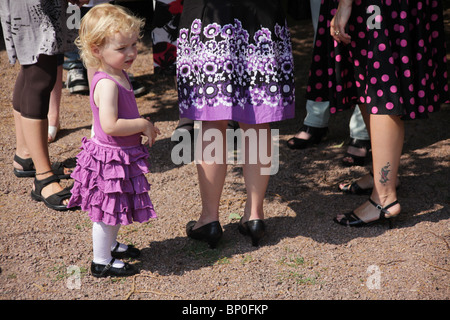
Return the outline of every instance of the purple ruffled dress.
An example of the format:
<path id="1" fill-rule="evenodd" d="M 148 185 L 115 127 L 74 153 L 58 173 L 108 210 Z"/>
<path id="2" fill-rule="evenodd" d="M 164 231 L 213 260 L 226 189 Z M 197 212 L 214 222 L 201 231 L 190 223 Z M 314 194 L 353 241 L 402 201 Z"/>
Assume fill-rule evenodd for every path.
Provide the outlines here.
<path id="1" fill-rule="evenodd" d="M 126 225 L 136 222 L 145 222 L 152 218 L 157 218 L 149 195 L 150 185 L 145 175 L 149 172 L 148 165 L 149 154 L 147 149 L 141 142 L 141 134 L 136 134 L 131 136 L 121 137 L 107 135 L 101 128 L 99 117 L 99 110 L 93 99 L 93 91 L 99 80 L 107 78 L 116 82 L 119 90 L 118 99 L 118 117 L 125 119 L 132 119 L 140 117 L 133 91 L 125 88 L 109 75 L 102 72 L 96 72 L 93 78 L 91 89 L 90 101 L 94 119 L 94 129 L 95 135 L 92 139 L 82 138 L 82 150 L 77 157 L 77 165 L 71 176 L 74 180 L 74 185 L 72 189 L 72 196 L 67 207 L 81 207 L 82 211 L 87 211 L 91 220 L 95 222 L 102 222 L 108 225 Z"/>

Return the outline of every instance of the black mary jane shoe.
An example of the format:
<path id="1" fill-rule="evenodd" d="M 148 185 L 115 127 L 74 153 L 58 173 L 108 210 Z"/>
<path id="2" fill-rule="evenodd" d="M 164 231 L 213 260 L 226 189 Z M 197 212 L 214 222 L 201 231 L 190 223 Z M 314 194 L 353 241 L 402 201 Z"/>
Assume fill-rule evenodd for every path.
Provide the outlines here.
<path id="1" fill-rule="evenodd" d="M 36 172 L 33 161 L 31 158 L 24 159 L 16 155 L 14 157 L 14 161 L 22 167 L 21 169 L 14 168 L 14 172 L 15 176 L 20 178 L 25 177 L 35 177 Z M 77 162 L 76 158 L 69 158 L 61 162 L 56 162 L 51 165 L 52 172 L 57 175 L 61 179 L 70 179 L 70 173 L 65 173 L 65 169 L 72 169 L 76 167 Z"/>
<path id="2" fill-rule="evenodd" d="M 241 234 L 245 236 L 250 236 L 252 243 L 253 246 L 259 246 L 259 242 L 261 238 L 265 235 L 265 224 L 263 220 L 259 219 L 249 220 L 244 223 L 242 223 L 242 217 L 238 225 L 238 229 Z"/>
<path id="3" fill-rule="evenodd" d="M 124 262 L 124 266 L 120 268 L 114 267 L 113 266 L 115 259 L 114 257 L 107 265 L 97 264 L 93 262 L 91 264 L 91 273 L 93 276 L 98 278 L 110 276 L 113 277 L 126 277 L 134 275 L 140 272 L 134 266 Z"/>
<path id="4" fill-rule="evenodd" d="M 193 239 L 207 242 L 210 248 L 213 249 L 216 247 L 223 233 L 220 223 L 218 221 L 214 221 L 196 229 L 193 229 L 197 221 L 190 221 L 186 226 L 186 233 L 188 237 Z"/>
<path id="5" fill-rule="evenodd" d="M 72 195 L 70 189 L 66 188 L 61 191 L 51 195 L 46 198 L 42 196 L 42 190 L 47 186 L 53 183 L 59 183 L 60 179 L 55 174 L 49 177 L 42 180 L 39 180 L 35 178 L 34 183 L 34 190 L 31 191 L 31 196 L 33 200 L 40 202 L 42 201 L 49 208 L 58 211 L 63 211 L 72 210 L 69 208 L 65 205 L 61 203 L 64 201 L 70 199 Z M 71 209 L 76 209 L 75 207 Z"/>
<path id="6" fill-rule="evenodd" d="M 302 139 L 294 137 L 290 138 L 287 142 L 287 146 L 291 149 L 304 149 L 316 144 L 320 143 L 321 139 L 326 135 L 328 131 L 328 127 L 322 128 L 318 128 L 305 125 L 303 125 L 299 132 L 305 132 L 310 134 L 312 136 L 308 139 Z"/>
<path id="7" fill-rule="evenodd" d="M 121 252 L 117 251 L 119 248 L 120 244 L 118 241 L 115 247 L 111 252 L 112 257 L 119 259 L 129 258 L 133 258 L 134 259 L 139 257 L 141 253 L 141 251 L 133 246 L 134 245 L 129 245 L 127 246 L 127 250 Z"/>
<path id="8" fill-rule="evenodd" d="M 347 213 L 339 220 L 335 217 L 334 220 L 337 223 L 345 226 L 356 227 L 364 227 L 373 225 L 379 223 L 383 223 L 387 221 L 389 224 L 389 229 L 393 229 L 393 221 L 394 217 L 387 218 L 386 216 L 389 212 L 387 209 L 397 204 L 398 204 L 398 199 L 388 205 L 384 207 L 376 203 L 371 199 L 369 197 L 369 202 L 379 210 L 380 210 L 379 218 L 373 221 L 367 222 L 362 221 L 355 213 L 354 211 Z"/>
<path id="9" fill-rule="evenodd" d="M 357 166 L 364 166 L 366 161 L 366 160 L 370 159 L 371 144 L 370 140 L 362 140 L 354 138 L 351 138 L 349 144 L 348 142 L 348 146 L 351 146 L 358 149 L 364 149 L 367 155 L 363 156 L 357 156 L 347 152 L 346 153 L 342 160 L 342 165 L 346 167 Z"/>

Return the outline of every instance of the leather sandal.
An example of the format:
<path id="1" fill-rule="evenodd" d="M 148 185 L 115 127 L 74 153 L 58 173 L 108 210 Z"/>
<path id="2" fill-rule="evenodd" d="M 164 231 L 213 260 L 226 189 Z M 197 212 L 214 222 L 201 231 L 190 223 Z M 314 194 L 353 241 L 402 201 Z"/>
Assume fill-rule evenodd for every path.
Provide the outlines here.
<path id="1" fill-rule="evenodd" d="M 291 149 L 304 149 L 312 146 L 313 145 L 318 144 L 327 133 L 328 131 L 328 127 L 323 128 L 319 128 L 313 127 L 307 125 L 303 125 L 299 132 L 305 132 L 310 134 L 312 136 L 308 139 L 302 139 L 294 137 L 290 138 L 287 142 L 287 146 Z"/>
<path id="2" fill-rule="evenodd" d="M 24 159 L 16 155 L 14 157 L 14 161 L 22 167 L 21 169 L 14 168 L 14 174 L 18 177 L 22 178 L 23 177 L 35 177 L 36 172 L 32 158 Z M 51 165 L 52 171 L 61 179 L 66 179 L 70 178 L 70 173 L 65 173 L 65 169 L 71 169 L 75 168 L 77 163 L 76 158 L 69 158 L 61 162 L 56 162 Z"/>
<path id="3" fill-rule="evenodd" d="M 342 165 L 347 166 L 345 167 L 358 166 L 364 166 L 367 159 L 371 158 L 370 157 L 371 144 L 370 140 L 362 140 L 354 138 L 351 138 L 349 144 L 348 142 L 348 146 L 351 146 L 358 149 L 365 149 L 367 155 L 363 156 L 359 156 L 352 154 L 347 151 L 343 159 L 342 160 Z"/>
<path id="4" fill-rule="evenodd" d="M 384 207 L 376 203 L 371 199 L 369 197 L 369 202 L 374 206 L 380 211 L 378 219 L 368 222 L 363 221 L 356 215 L 354 211 L 347 213 L 339 220 L 335 217 L 334 220 L 337 223 L 345 226 L 356 227 L 361 227 L 370 226 L 378 223 L 382 223 L 387 221 L 389 224 L 389 228 L 392 229 L 393 227 L 393 221 L 394 217 L 385 217 L 389 213 L 388 209 L 395 205 L 399 203 L 398 199 Z"/>
<path id="5" fill-rule="evenodd" d="M 14 174 L 18 177 L 34 177 L 36 172 L 33 161 L 31 158 L 24 159 L 20 157 L 17 155 L 14 156 L 14 161 L 22 167 L 22 169 L 20 169 L 14 168 Z"/>
<path id="6" fill-rule="evenodd" d="M 344 193 L 346 194 L 363 195 L 367 195 L 372 193 L 373 188 L 361 188 L 357 181 L 353 181 L 353 182 L 348 183 L 341 186 L 339 184 L 338 189 Z M 373 173 L 369 171 L 369 173 L 373 178 Z"/>
<path id="7" fill-rule="evenodd" d="M 42 190 L 47 186 L 53 183 L 59 183 L 60 179 L 55 174 L 49 177 L 41 180 L 35 178 L 34 183 L 34 190 L 31 191 L 31 195 L 32 199 L 39 202 L 43 202 L 48 208 L 59 211 L 64 211 L 71 210 L 66 205 L 62 204 L 63 201 L 70 198 L 72 194 L 70 190 L 66 188 L 58 192 L 47 197 L 46 198 L 42 196 Z"/>

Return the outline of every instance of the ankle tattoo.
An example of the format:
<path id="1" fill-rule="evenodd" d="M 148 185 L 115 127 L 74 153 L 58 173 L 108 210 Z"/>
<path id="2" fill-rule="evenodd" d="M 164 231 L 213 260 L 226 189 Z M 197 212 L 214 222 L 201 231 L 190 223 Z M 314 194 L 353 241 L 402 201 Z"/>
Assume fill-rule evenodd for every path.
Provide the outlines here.
<path id="1" fill-rule="evenodd" d="M 388 161 L 387 164 L 381 169 L 380 174 L 380 178 L 379 182 L 383 184 L 386 184 L 389 180 L 388 175 L 391 170 L 389 169 L 390 165 L 390 164 Z"/>

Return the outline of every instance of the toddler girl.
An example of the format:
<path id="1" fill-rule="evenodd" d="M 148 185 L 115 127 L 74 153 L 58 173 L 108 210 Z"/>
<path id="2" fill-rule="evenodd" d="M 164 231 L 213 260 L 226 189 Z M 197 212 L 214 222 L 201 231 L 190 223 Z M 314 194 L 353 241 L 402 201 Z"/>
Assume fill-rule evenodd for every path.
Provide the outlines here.
<path id="1" fill-rule="evenodd" d="M 89 212 L 89 216 L 93 223 L 93 260 L 91 266 L 91 272 L 94 277 L 115 276 L 129 276 L 137 273 L 137 269 L 115 258 L 138 257 L 140 252 L 137 248 L 118 243 L 116 239 L 120 226 L 130 224 L 135 221 L 143 223 L 156 216 L 148 193 L 150 186 L 144 174 L 149 172 L 147 162 L 148 154 L 147 148 L 141 142 L 141 135 L 148 137 L 148 143 L 151 147 L 160 132 L 151 122 L 140 117 L 132 88 L 125 70 L 131 66 L 137 55 L 136 44 L 143 26 L 143 21 L 135 17 L 121 7 L 109 4 L 102 4 L 92 8 L 82 20 L 76 45 L 80 48 L 81 56 L 86 67 L 96 70 L 91 83 L 90 98 L 95 136 L 90 139 L 83 138 L 81 150 L 78 156 L 78 164 L 71 176 L 75 181 L 68 207 L 80 206 L 82 210 Z"/>

